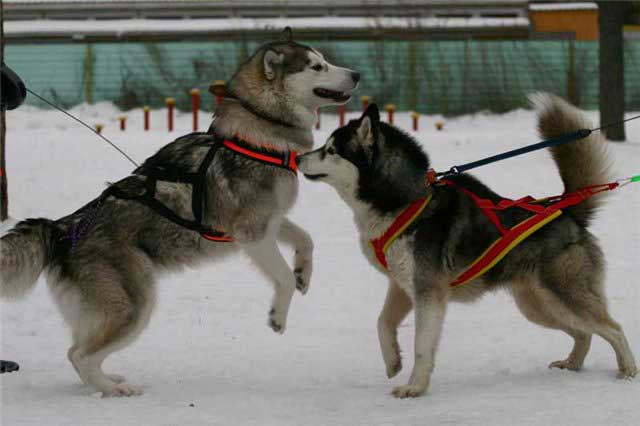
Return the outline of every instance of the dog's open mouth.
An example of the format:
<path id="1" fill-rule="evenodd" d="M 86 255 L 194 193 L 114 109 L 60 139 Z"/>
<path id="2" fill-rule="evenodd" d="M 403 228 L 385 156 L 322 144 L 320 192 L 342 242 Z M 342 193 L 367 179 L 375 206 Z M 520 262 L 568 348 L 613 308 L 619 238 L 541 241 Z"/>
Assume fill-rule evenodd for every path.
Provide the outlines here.
<path id="1" fill-rule="evenodd" d="M 345 102 L 349 100 L 351 96 L 351 94 L 347 92 L 343 92 L 335 91 L 323 88 L 314 88 L 313 91 L 315 95 L 319 97 L 333 100 L 337 102 Z"/>
<path id="2" fill-rule="evenodd" d="M 329 176 L 326 174 L 308 174 L 304 173 L 304 176 L 308 179 L 313 180 L 317 180 Z"/>

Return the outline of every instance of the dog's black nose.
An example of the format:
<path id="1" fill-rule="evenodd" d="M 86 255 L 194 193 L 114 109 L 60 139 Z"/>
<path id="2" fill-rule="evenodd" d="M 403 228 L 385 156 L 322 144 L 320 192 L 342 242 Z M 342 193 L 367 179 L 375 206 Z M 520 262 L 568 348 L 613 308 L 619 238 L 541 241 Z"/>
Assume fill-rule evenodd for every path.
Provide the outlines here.
<path id="1" fill-rule="evenodd" d="M 359 82 L 360 78 L 360 73 L 356 72 L 352 72 L 351 75 L 352 78 L 355 83 Z"/>

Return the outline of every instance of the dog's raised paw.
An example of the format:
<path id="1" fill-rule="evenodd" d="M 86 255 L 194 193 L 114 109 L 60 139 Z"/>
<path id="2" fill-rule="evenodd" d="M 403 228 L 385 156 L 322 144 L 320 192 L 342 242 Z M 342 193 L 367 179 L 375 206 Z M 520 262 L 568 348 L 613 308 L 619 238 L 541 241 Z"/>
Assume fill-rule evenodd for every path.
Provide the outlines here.
<path id="1" fill-rule="evenodd" d="M 386 368 L 386 373 L 388 378 L 390 379 L 396 376 L 402 369 L 402 362 L 399 358 L 396 362 L 391 365 L 387 365 Z"/>
<path id="2" fill-rule="evenodd" d="M 269 327 L 275 332 L 281 334 L 283 334 L 285 330 L 285 323 L 283 319 L 279 318 L 277 317 L 279 317 L 276 312 L 275 308 L 272 308 L 269 312 L 269 316 L 268 323 Z"/>
<path id="3" fill-rule="evenodd" d="M 417 397 L 421 396 L 424 392 L 425 388 L 414 385 L 404 385 L 398 386 L 393 388 L 392 392 L 391 392 L 394 397 L 399 398 Z"/>
<path id="4" fill-rule="evenodd" d="M 296 280 L 296 289 L 302 293 L 303 295 L 307 293 L 309 288 L 310 280 L 310 272 L 305 272 L 308 270 L 305 268 L 299 267 L 294 269 L 294 273 Z"/>

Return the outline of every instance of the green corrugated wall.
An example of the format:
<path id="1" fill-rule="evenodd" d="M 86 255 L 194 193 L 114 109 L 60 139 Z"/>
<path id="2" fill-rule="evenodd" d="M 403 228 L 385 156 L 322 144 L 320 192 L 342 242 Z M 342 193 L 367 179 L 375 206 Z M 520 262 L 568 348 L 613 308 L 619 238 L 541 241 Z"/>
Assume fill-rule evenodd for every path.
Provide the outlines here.
<path id="1" fill-rule="evenodd" d="M 400 110 L 417 110 L 423 113 L 459 114 L 484 110 L 499 112 L 525 106 L 527 93 L 543 89 L 569 98 L 569 81 L 574 89 L 571 98 L 583 108 L 595 109 L 598 102 L 598 42 L 542 41 L 348 41 L 310 43 L 335 63 L 358 70 L 363 76 L 359 94 L 368 94 L 379 104 L 396 103 Z M 167 96 L 177 97 L 180 107 L 188 108 L 188 90 L 194 86 L 205 90 L 213 80 L 229 78 L 239 62 L 259 44 L 252 42 L 168 42 L 160 43 L 36 44 L 6 45 L 6 60 L 25 80 L 31 88 L 67 106 L 87 101 L 112 101 L 126 109 L 146 104 L 156 107 L 161 106 Z M 628 40 L 625 45 L 626 105 L 628 110 L 640 110 L 640 40 Z M 569 65 L 572 57 L 574 72 L 569 76 Z"/>

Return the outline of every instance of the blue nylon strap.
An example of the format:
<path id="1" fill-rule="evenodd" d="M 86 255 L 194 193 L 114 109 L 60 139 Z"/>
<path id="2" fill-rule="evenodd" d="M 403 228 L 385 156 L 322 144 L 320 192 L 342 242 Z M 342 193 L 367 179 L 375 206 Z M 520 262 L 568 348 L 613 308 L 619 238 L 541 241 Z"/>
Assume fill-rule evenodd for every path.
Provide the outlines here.
<path id="1" fill-rule="evenodd" d="M 577 131 L 563 136 L 559 138 L 544 141 L 506 152 L 472 162 L 463 164 L 458 166 L 453 166 L 449 171 L 437 173 L 438 177 L 444 177 L 453 175 L 467 171 L 481 166 L 531 152 L 537 150 L 549 147 L 563 144 L 589 136 L 593 131 L 589 129 L 581 129 Z"/>

